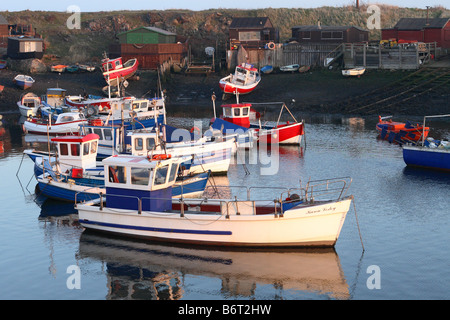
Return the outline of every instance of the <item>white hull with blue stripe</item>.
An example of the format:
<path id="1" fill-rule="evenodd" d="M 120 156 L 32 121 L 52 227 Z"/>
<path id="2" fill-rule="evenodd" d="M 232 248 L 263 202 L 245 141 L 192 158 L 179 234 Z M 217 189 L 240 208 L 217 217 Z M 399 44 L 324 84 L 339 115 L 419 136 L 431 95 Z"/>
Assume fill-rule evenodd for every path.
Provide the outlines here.
<path id="1" fill-rule="evenodd" d="M 105 181 L 106 193 L 96 200 L 76 205 L 81 226 L 89 229 L 157 241 L 219 246 L 268 247 L 300 247 L 309 246 L 330 247 L 334 246 L 338 238 L 353 197 L 344 196 L 349 186 L 347 181 L 341 179 L 320 181 L 315 184 L 310 181 L 305 189 L 296 189 L 301 196 L 293 196 L 291 188 L 277 197 L 278 201 L 274 202 L 273 198 L 265 200 L 213 199 L 180 199 L 176 200 L 169 196 L 174 182 L 171 173 L 175 164 L 168 160 L 157 162 L 149 162 L 141 157 L 120 156 L 104 159 L 105 170 L 109 176 Z M 331 190 L 338 190 L 336 198 L 329 200 L 320 200 L 325 194 L 329 196 Z M 341 184 L 341 188 L 333 188 L 337 184 Z"/>

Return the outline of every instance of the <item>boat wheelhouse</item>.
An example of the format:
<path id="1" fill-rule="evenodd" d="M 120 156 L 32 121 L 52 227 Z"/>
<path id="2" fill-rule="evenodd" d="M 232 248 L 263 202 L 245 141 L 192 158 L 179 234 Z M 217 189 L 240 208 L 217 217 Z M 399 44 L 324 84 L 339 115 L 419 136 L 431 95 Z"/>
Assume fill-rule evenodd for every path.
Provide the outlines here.
<path id="1" fill-rule="evenodd" d="M 258 143 L 275 144 L 274 143 L 300 145 L 302 137 L 304 133 L 304 125 L 303 121 L 297 122 L 285 104 L 282 105 L 278 119 L 275 125 L 273 126 L 261 123 L 261 114 L 253 109 L 253 104 L 247 103 L 238 103 L 234 104 L 228 104 L 222 105 L 223 114 L 221 119 L 213 119 L 212 128 L 221 130 L 225 133 L 239 132 L 252 130 L 256 131 L 258 138 Z M 292 123 L 288 121 L 282 125 L 280 122 L 281 116 L 284 109 L 288 111 L 294 121 Z M 259 123 L 254 123 L 255 119 Z"/>
<path id="2" fill-rule="evenodd" d="M 247 94 L 253 91 L 259 83 L 261 81 L 261 77 L 258 71 L 254 66 L 250 64 L 245 63 L 236 67 L 235 73 L 230 75 L 223 78 L 219 81 L 219 85 L 222 91 L 226 94 Z"/>
<path id="3" fill-rule="evenodd" d="M 122 57 L 118 57 L 120 58 L 110 59 L 106 58 L 102 60 L 102 69 L 105 80 L 109 86 L 118 86 L 122 82 L 131 77 L 135 75 L 138 69 L 139 61 L 135 58 L 126 61 L 123 65 L 122 61 Z"/>
<path id="4" fill-rule="evenodd" d="M 333 247 L 338 238 L 353 197 L 345 195 L 349 186 L 348 182 L 343 179 L 309 182 L 305 189 L 288 189 L 275 198 L 257 200 L 250 198 L 244 200 L 232 199 L 172 199 L 170 191 L 175 181 L 175 168 L 180 164 L 172 162 L 172 159 L 152 161 L 142 157 L 125 156 L 119 155 L 102 160 L 109 175 L 105 180 L 106 192 L 94 201 L 76 204 L 80 224 L 85 228 L 149 240 L 214 246 L 265 247 Z M 337 194 L 336 198 L 321 201 L 321 196 L 330 196 L 331 191 Z M 247 189 L 247 198 L 251 194 Z"/>

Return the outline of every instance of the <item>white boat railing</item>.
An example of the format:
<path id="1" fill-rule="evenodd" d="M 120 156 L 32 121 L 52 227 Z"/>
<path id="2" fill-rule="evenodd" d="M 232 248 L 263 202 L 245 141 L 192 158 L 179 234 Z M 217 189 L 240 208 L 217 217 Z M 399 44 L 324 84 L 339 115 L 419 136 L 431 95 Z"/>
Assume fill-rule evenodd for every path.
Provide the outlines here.
<path id="1" fill-rule="evenodd" d="M 142 215 L 143 207 L 143 202 L 160 201 L 172 201 L 173 204 L 180 203 L 180 215 L 184 217 L 185 209 L 185 205 L 190 213 L 200 212 L 200 206 L 204 204 L 217 205 L 217 211 L 210 212 L 211 214 L 226 215 L 227 219 L 231 215 L 252 215 L 257 214 L 257 208 L 266 208 L 266 213 L 282 216 L 285 210 L 284 205 L 290 205 L 294 207 L 301 204 L 306 205 L 311 205 L 320 201 L 338 201 L 346 197 L 346 194 L 352 181 L 350 177 L 337 178 L 320 180 L 308 181 L 305 187 L 295 188 L 271 187 L 222 186 L 208 186 L 205 190 L 209 188 L 214 188 L 216 193 L 220 188 L 246 190 L 246 193 L 240 192 L 239 195 L 246 194 L 247 199 L 240 199 L 236 196 L 225 199 L 203 198 L 183 198 L 182 193 L 180 199 L 168 198 L 142 197 L 123 195 L 114 195 L 99 193 L 98 196 L 101 199 L 89 203 L 93 205 L 100 205 L 100 211 L 105 207 L 105 201 L 107 197 L 116 197 L 126 199 L 130 212 L 136 212 Z M 260 190 L 267 189 L 272 191 L 275 189 L 282 190 L 279 198 L 271 199 L 267 198 L 263 199 L 251 199 L 251 191 L 256 189 Z M 169 214 L 175 212 L 161 212 L 161 214 Z M 77 193 L 75 197 L 75 203 L 77 203 Z M 273 211 L 269 210 L 272 206 Z"/>
<path id="2" fill-rule="evenodd" d="M 444 115 L 437 115 L 425 116 L 423 121 L 423 125 L 422 140 L 421 138 L 422 142 L 422 146 L 424 146 L 425 138 L 425 122 L 427 118 L 437 118 L 446 117 L 450 117 L 450 114 L 446 114 Z"/>

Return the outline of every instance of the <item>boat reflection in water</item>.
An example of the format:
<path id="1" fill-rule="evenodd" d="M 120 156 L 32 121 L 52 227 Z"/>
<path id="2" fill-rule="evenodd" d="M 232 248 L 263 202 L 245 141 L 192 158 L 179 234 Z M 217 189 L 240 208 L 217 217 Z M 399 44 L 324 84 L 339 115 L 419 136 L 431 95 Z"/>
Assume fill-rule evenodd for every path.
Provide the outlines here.
<path id="1" fill-rule="evenodd" d="M 258 299 L 256 291 L 258 286 L 272 286 L 278 294 L 268 299 L 284 299 L 281 293 L 287 290 L 304 291 L 311 294 L 324 295 L 326 299 L 349 299 L 350 293 L 340 263 L 339 257 L 333 249 L 285 250 L 264 251 L 260 250 L 236 251 L 194 247 L 172 246 L 106 236 L 86 230 L 81 235 L 77 259 L 96 259 L 106 264 L 107 284 L 108 290 L 107 299 L 150 299 L 155 300 L 198 299 L 195 292 L 186 292 L 186 288 L 194 290 L 189 284 L 185 285 L 185 279 L 191 276 L 200 276 L 222 281 L 220 287 L 215 290 L 208 285 L 208 291 L 220 292 L 221 298 L 233 298 Z M 267 299 L 267 289 L 263 298 Z M 211 281 L 212 286 L 218 281 Z"/>

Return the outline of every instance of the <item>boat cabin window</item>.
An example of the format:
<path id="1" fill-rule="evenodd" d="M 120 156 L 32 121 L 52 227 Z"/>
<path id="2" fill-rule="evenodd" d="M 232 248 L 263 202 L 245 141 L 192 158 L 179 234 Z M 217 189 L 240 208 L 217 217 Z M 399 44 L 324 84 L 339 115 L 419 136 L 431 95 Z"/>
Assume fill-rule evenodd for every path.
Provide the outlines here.
<path id="1" fill-rule="evenodd" d="M 140 151 L 144 150 L 143 149 L 143 139 L 141 138 L 135 138 L 134 141 L 135 150 Z"/>
<path id="2" fill-rule="evenodd" d="M 243 116 L 247 116 L 249 113 L 249 108 L 247 107 L 248 108 L 243 108 L 242 110 L 242 114 Z"/>
<path id="3" fill-rule="evenodd" d="M 147 141 L 147 150 L 151 150 L 155 148 L 156 142 L 155 144 L 155 139 L 153 138 L 148 138 L 146 139 Z"/>
<path id="4" fill-rule="evenodd" d="M 60 151 L 60 155 L 67 156 L 68 154 L 68 145 L 65 143 L 60 143 L 59 145 Z"/>
<path id="5" fill-rule="evenodd" d="M 83 146 L 83 155 L 89 155 L 90 147 L 90 143 L 88 142 L 86 143 L 84 143 Z"/>
<path id="6" fill-rule="evenodd" d="M 141 102 L 140 108 L 143 109 L 143 110 L 147 108 L 147 102 L 143 101 L 145 102 Z"/>
<path id="7" fill-rule="evenodd" d="M 108 178 L 110 182 L 119 183 L 123 184 L 126 183 L 126 168 L 122 166 L 109 166 L 109 174 Z"/>
<path id="8" fill-rule="evenodd" d="M 98 135 L 100 140 L 103 140 L 102 130 L 98 128 L 94 128 L 93 130 L 93 134 L 94 133 Z"/>
<path id="9" fill-rule="evenodd" d="M 89 142 L 83 144 L 83 155 L 87 155 L 92 154 L 97 152 L 97 141 L 93 141 L 89 143 Z"/>
<path id="10" fill-rule="evenodd" d="M 80 154 L 80 145 L 75 143 L 71 144 L 71 155 L 74 156 L 79 156 Z"/>
<path id="11" fill-rule="evenodd" d="M 103 66 L 105 72 L 110 71 L 108 70 L 112 70 L 114 69 L 112 64 L 110 63 L 108 63 Z"/>
<path id="12" fill-rule="evenodd" d="M 231 108 L 223 108 L 225 118 L 226 117 L 230 117 L 232 115 Z"/>
<path id="13" fill-rule="evenodd" d="M 98 141 L 92 141 L 91 144 L 91 154 L 94 153 L 98 152 L 97 151 L 97 147 Z"/>
<path id="14" fill-rule="evenodd" d="M 105 129 L 103 130 L 104 134 L 104 140 L 112 140 L 112 130 L 110 129 Z"/>
<path id="15" fill-rule="evenodd" d="M 175 180 L 177 175 L 178 167 L 179 166 L 174 163 L 173 163 L 171 167 L 169 178 L 169 182 L 171 182 Z"/>
<path id="16" fill-rule="evenodd" d="M 234 108 L 234 116 L 240 116 L 240 108 Z"/>
<path id="17" fill-rule="evenodd" d="M 140 104 L 138 103 L 134 103 L 133 102 L 132 107 L 133 110 L 138 109 L 140 108 Z"/>
<path id="18" fill-rule="evenodd" d="M 60 118 L 60 122 L 65 122 L 74 121 L 74 118 L 71 116 L 63 116 Z"/>
<path id="19" fill-rule="evenodd" d="M 121 63 L 118 59 L 116 62 L 115 60 L 115 66 L 118 67 L 122 64 Z"/>
<path id="20" fill-rule="evenodd" d="M 166 166 L 161 167 L 156 170 L 155 182 L 153 183 L 156 185 L 160 185 L 165 183 L 166 181 L 169 166 L 168 165 L 164 165 Z"/>
<path id="21" fill-rule="evenodd" d="M 139 185 L 148 186 L 149 183 L 152 170 L 147 168 L 131 168 L 131 183 L 135 185 Z"/>

